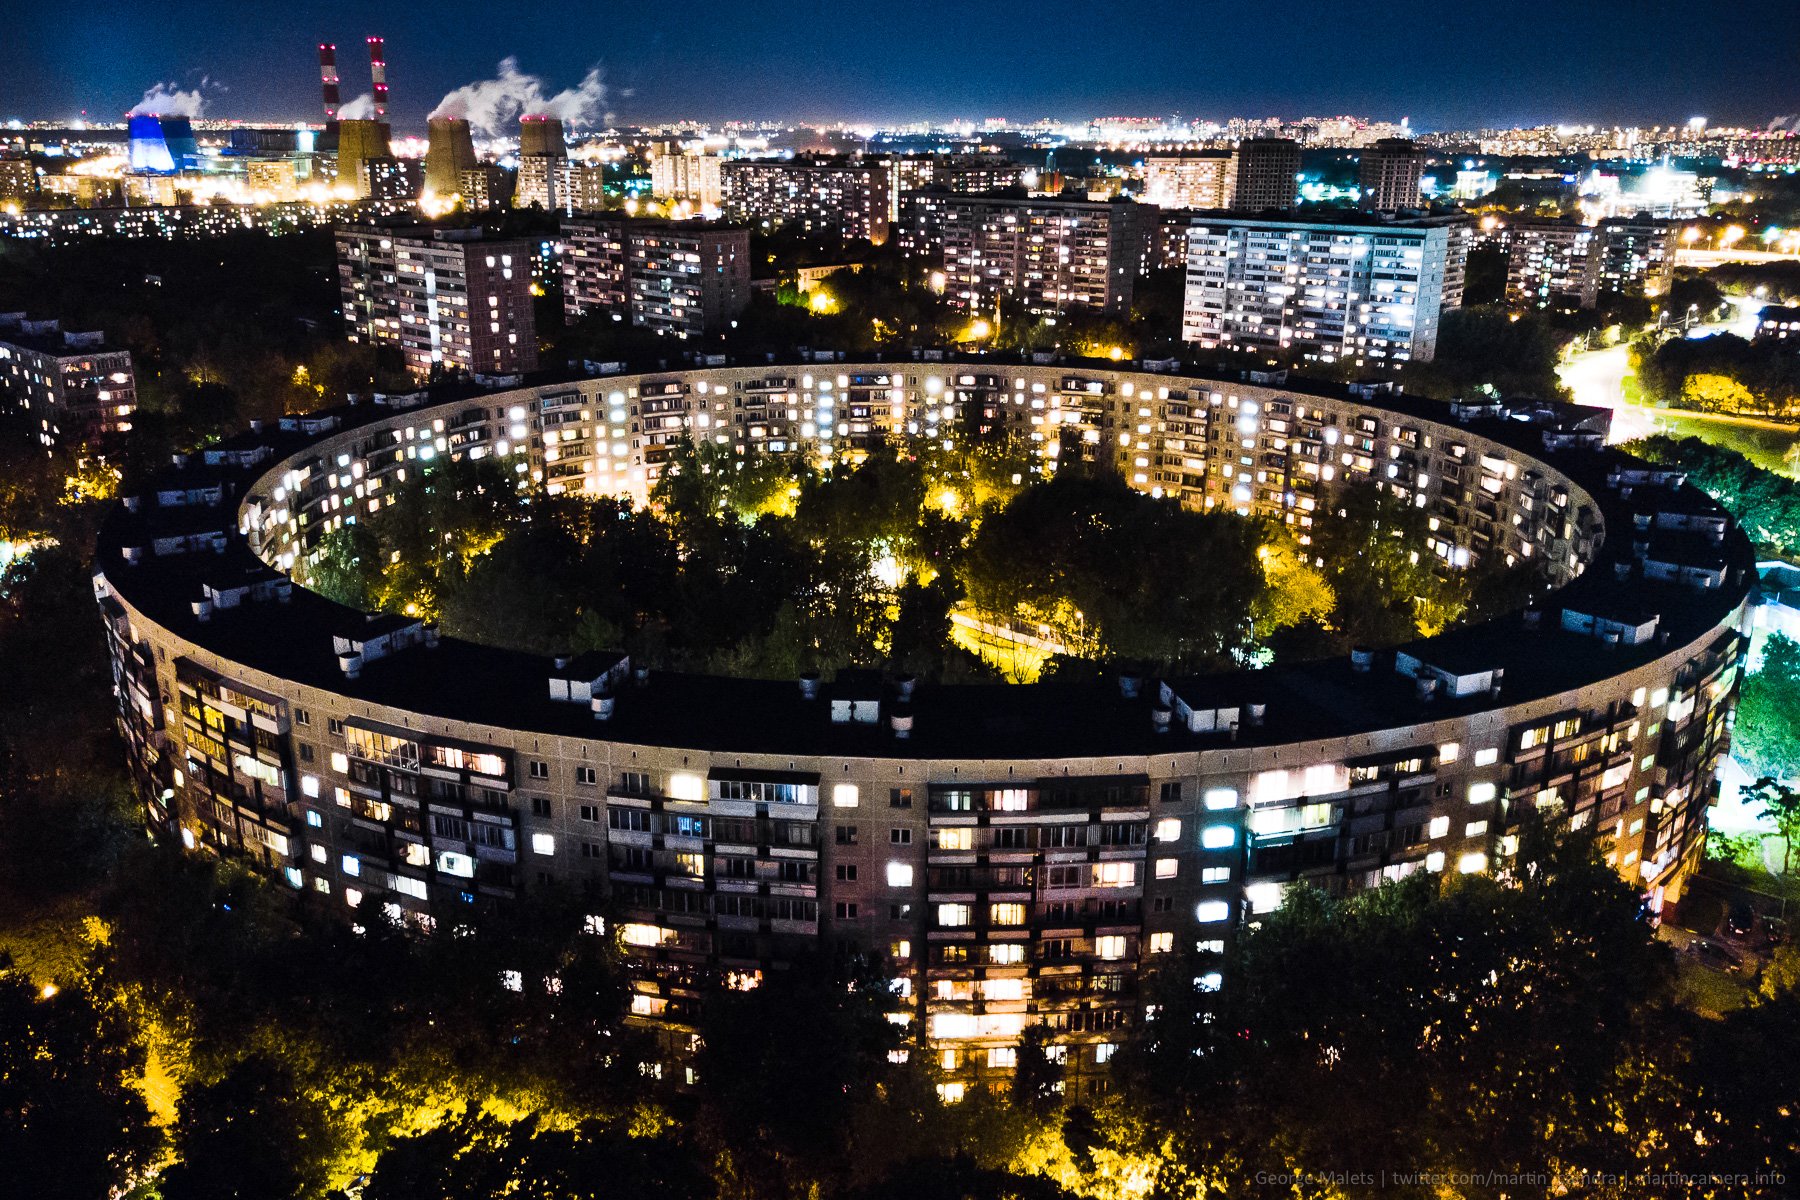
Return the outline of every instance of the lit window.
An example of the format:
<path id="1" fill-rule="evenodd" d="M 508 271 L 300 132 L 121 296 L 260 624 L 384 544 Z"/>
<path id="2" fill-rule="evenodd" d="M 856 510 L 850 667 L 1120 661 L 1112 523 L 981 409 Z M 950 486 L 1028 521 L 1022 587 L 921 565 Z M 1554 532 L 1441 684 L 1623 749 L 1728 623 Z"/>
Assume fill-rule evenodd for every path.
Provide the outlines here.
<path id="1" fill-rule="evenodd" d="M 1103 960 L 1116 960 L 1125 957 L 1127 946 L 1127 938 L 1123 935 L 1104 935 L 1096 938 L 1096 955 Z"/>
<path id="2" fill-rule="evenodd" d="M 1426 856 L 1426 870 L 1433 872 L 1440 872 L 1444 869 L 1446 857 L 1443 851 L 1433 851 Z"/>
<path id="3" fill-rule="evenodd" d="M 324 845 L 315 844 L 310 847 L 310 853 L 313 860 L 318 863 L 323 864 L 328 862 L 328 851 Z"/>
<path id="4" fill-rule="evenodd" d="M 1438 765 L 1448 765 L 1457 762 L 1460 756 L 1460 744 L 1455 742 L 1447 742 L 1440 745 L 1438 749 Z"/>
<path id="5" fill-rule="evenodd" d="M 1280 906 L 1283 894 L 1282 884 L 1274 882 L 1262 882 L 1245 888 L 1245 895 L 1252 913 L 1257 914 L 1272 912 Z"/>
<path id="6" fill-rule="evenodd" d="M 303 775 L 301 779 L 301 790 L 306 797 L 317 799 L 320 795 L 320 783 L 317 777 L 310 775 Z"/>
<path id="7" fill-rule="evenodd" d="M 1201 839 L 1202 847 L 1209 849 L 1220 849 L 1234 846 L 1236 839 L 1236 828 L 1228 825 L 1213 825 L 1203 829 Z"/>
<path id="8" fill-rule="evenodd" d="M 699 775 L 678 772 L 670 777 L 669 794 L 671 798 L 682 800 L 696 801 L 704 799 L 704 781 Z"/>
<path id="9" fill-rule="evenodd" d="M 1173 932 L 1167 931 L 1153 933 L 1149 938 L 1149 951 L 1153 954 L 1159 954 L 1171 952 L 1173 948 Z"/>
<path id="10" fill-rule="evenodd" d="M 990 920 L 992 924 L 1006 926 L 1016 926 L 1025 924 L 1025 907 L 1022 903 L 1007 902 L 990 905 Z"/>
<path id="11" fill-rule="evenodd" d="M 973 829 L 969 827 L 935 829 L 933 833 L 937 849 L 951 851 L 967 851 L 973 848 Z"/>
<path id="12" fill-rule="evenodd" d="M 355 855 L 343 855 L 341 861 L 341 869 L 345 875 L 353 877 L 360 877 L 360 861 Z"/>
<path id="13" fill-rule="evenodd" d="M 1196 990 L 1208 992 L 1217 992 L 1222 984 L 1222 972 L 1210 972 L 1195 978 Z"/>
<path id="14" fill-rule="evenodd" d="M 888 886 L 898 888 L 907 888 L 913 886 L 914 876 L 914 870 L 912 865 L 899 862 L 888 862 L 886 868 L 886 877 Z"/>
<path id="15" fill-rule="evenodd" d="M 938 925 L 949 928 L 968 926 L 971 921 L 971 906 L 963 903 L 945 903 L 938 905 L 937 912 Z"/>
<path id="16" fill-rule="evenodd" d="M 1217 923 L 1229 919 L 1230 909 L 1228 902 L 1220 900 L 1207 900 L 1198 904 L 1196 908 L 1196 920 L 1201 923 Z"/>
<path id="17" fill-rule="evenodd" d="M 1015 1047 L 992 1047 L 987 1052 L 987 1066 L 992 1069 L 1010 1069 L 1017 1066 L 1017 1052 Z"/>
<path id="18" fill-rule="evenodd" d="M 1154 868 L 1155 878 L 1159 880 L 1175 879 L 1178 875 L 1179 861 L 1174 858 L 1162 858 L 1156 860 Z"/>
<path id="19" fill-rule="evenodd" d="M 1181 822 L 1179 818 L 1165 818 L 1158 821 L 1155 827 L 1155 839 L 1160 842 L 1173 842 L 1178 841 L 1181 835 Z"/>
<path id="20" fill-rule="evenodd" d="M 1235 789 L 1227 788 L 1207 789 L 1203 794 L 1203 802 L 1206 809 L 1213 810 L 1220 810 L 1233 808 L 1237 806 L 1238 794 Z"/>
<path id="21" fill-rule="evenodd" d="M 833 787 L 832 796 L 833 806 L 839 808 L 854 808 L 858 806 L 859 800 L 859 792 L 857 786 L 853 784 L 838 784 Z"/>
<path id="22" fill-rule="evenodd" d="M 1095 1063 L 1102 1064 L 1108 1062 L 1118 1047 L 1112 1043 L 1100 1043 L 1095 1046 Z"/>
<path id="23" fill-rule="evenodd" d="M 958 1082 L 937 1083 L 936 1088 L 937 1094 L 941 1102 L 948 1104 L 958 1103 L 962 1101 L 966 1092 L 965 1084 Z M 946 1055 L 954 1055 L 954 1051 L 946 1051 Z"/>
<path id="24" fill-rule="evenodd" d="M 1017 942 L 994 943 L 988 947 L 988 957 L 990 962 L 997 965 L 1016 965 L 1022 963 L 1024 958 L 1024 944 Z"/>
<path id="25" fill-rule="evenodd" d="M 1497 792 L 1496 785 L 1491 782 L 1471 784 L 1468 793 L 1468 801 L 1473 804 L 1490 802 L 1494 800 Z"/>
<path id="26" fill-rule="evenodd" d="M 500 974 L 500 984 L 505 989 L 517 993 L 523 992 L 523 979 L 522 972 L 515 970 L 502 970 Z"/>
<path id="27" fill-rule="evenodd" d="M 1429 825 L 1429 837 L 1433 839 L 1441 838 L 1447 835 L 1451 819 L 1447 816 L 1441 816 L 1432 819 Z"/>
<path id="28" fill-rule="evenodd" d="M 1474 757 L 1474 765 L 1479 766 L 1493 765 L 1498 759 L 1498 748 L 1486 748 L 1477 751 Z"/>
<path id="29" fill-rule="evenodd" d="M 1481 873 L 1487 869 L 1487 857 L 1485 853 L 1479 852 L 1471 852 L 1461 856 L 1458 863 L 1458 871 L 1465 874 Z"/>
<path id="30" fill-rule="evenodd" d="M 546 833 L 533 833 L 531 840 L 533 853 L 543 856 L 552 856 L 555 851 L 555 840 L 553 835 Z"/>
<path id="31" fill-rule="evenodd" d="M 349 761 L 347 755 L 342 752 L 333 752 L 331 756 L 331 765 L 333 770 L 342 773 L 347 773 L 349 766 Z"/>
<path id="32" fill-rule="evenodd" d="M 1465 827 L 1465 837 L 1477 837 L 1486 834 L 1488 827 L 1488 822 L 1485 820 L 1469 822 Z"/>

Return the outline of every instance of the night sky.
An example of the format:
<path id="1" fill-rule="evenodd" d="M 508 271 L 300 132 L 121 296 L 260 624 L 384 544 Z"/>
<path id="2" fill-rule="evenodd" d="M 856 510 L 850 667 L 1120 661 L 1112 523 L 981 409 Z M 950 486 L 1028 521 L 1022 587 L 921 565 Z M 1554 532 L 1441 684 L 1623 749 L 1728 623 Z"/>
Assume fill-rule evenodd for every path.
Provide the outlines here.
<path id="1" fill-rule="evenodd" d="M 259 0 L 169 0 L 160 4 L 9 0 L 0 55 L 0 119 L 118 115 L 159 80 L 190 87 L 211 78 L 206 116 L 288 120 L 319 117 L 315 45 L 336 41 L 345 100 L 368 90 L 365 35 L 387 37 L 395 124 L 410 129 L 450 88 L 492 75 L 498 59 L 511 53 L 551 91 L 572 86 L 597 62 L 611 87 L 606 107 L 624 124 L 682 117 L 879 120 L 1110 115 L 1285 116 L 1354 113 L 1412 121 L 1422 129 L 1551 121 L 1673 123 L 1702 113 L 1717 123 L 1756 123 L 1800 111 L 1800 1 L 1752 0 L 1726 5 L 1665 0 L 1564 0 L 1560 3 L 1314 0 L 1277 4 L 1122 0 L 1009 4 L 908 0 L 882 5 L 783 0 L 689 0 L 604 5 L 558 0 L 516 5 L 464 0 L 399 5 Z"/>

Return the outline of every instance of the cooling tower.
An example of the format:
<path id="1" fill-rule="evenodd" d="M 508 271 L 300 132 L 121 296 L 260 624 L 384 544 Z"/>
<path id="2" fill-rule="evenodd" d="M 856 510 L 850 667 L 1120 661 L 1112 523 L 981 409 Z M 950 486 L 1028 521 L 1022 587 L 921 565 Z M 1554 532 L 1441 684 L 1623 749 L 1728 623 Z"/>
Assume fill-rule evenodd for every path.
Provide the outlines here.
<path id="1" fill-rule="evenodd" d="M 562 119 L 540 115 L 528 115 L 521 118 L 519 155 L 523 157 L 547 157 L 561 159 L 568 158 Z"/>
<path id="2" fill-rule="evenodd" d="M 194 168 L 199 158 L 199 150 L 189 119 L 184 116 L 132 115 L 128 123 L 128 151 L 130 168 L 134 171 L 171 173 Z"/>
<path id="3" fill-rule="evenodd" d="M 375 120 L 353 119 L 340 121 L 338 125 L 338 147 L 337 164 L 339 181 L 352 187 L 358 197 L 368 197 L 369 187 L 366 166 L 369 160 L 389 157 L 391 153 L 389 137 L 390 131 L 387 123 Z"/>
<path id="4" fill-rule="evenodd" d="M 428 147 L 425 162 L 425 190 L 438 197 L 446 197 L 460 193 L 462 173 L 479 165 L 472 143 L 469 121 L 460 118 L 434 117 L 429 120 Z"/>

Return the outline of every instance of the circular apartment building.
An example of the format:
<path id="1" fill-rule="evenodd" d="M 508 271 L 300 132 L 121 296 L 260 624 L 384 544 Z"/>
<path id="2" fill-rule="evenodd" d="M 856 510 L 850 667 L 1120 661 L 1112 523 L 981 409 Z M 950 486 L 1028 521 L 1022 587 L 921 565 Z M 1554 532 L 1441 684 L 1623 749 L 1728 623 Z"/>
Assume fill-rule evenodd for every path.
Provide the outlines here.
<path id="1" fill-rule="evenodd" d="M 247 857 L 322 903 L 425 922 L 556 883 L 604 897 L 636 966 L 632 1011 L 678 1029 L 706 980 L 734 972 L 750 979 L 811 944 L 854 945 L 887 959 L 921 1040 L 954 1075 L 1005 1072 L 1026 1024 L 1048 1026 L 1079 1090 L 1139 1013 L 1143 969 L 1177 948 L 1199 954 L 1198 987 L 1222 986 L 1205 958 L 1298 880 L 1341 891 L 1416 872 L 1483 872 L 1505 867 L 1522 813 L 1543 808 L 1605 834 L 1612 862 L 1658 906 L 1676 895 L 1697 858 L 1734 699 L 1753 554 L 1745 537 L 1680 474 L 1606 449 L 1603 410 L 1521 410 L 1415 401 L 1384 389 L 1058 365 L 1007 366 L 928 359 L 894 363 L 721 366 L 539 386 L 451 399 L 399 398 L 289 419 L 187 457 L 105 526 L 95 580 L 113 654 L 122 722 L 152 827 L 194 849 Z M 1536 608 L 1389 650 L 1200 678 L 1118 678 L 1103 684 L 935 686 L 861 672 L 830 680 L 747 680 L 651 671 L 614 652 L 551 660 L 440 637 L 429 623 L 348 610 L 290 582 L 322 536 L 385 505 L 398 483 L 441 457 L 498 456 L 549 490 L 644 495 L 681 438 L 832 459 L 901 435 L 947 439 L 973 428 L 1012 430 L 1049 457 L 1109 462 L 1136 488 L 1286 522 L 1302 538 L 1334 481 L 1371 480 L 1429 513 L 1433 550 L 1452 570 L 1488 558 L 1539 563 L 1555 588 Z"/>

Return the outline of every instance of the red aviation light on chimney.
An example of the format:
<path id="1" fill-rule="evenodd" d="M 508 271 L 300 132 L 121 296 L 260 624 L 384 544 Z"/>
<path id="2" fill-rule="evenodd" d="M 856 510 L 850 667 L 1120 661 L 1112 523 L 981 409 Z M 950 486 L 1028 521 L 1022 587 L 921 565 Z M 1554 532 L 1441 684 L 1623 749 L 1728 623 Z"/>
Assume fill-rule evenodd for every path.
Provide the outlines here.
<path id="1" fill-rule="evenodd" d="M 339 78 L 335 60 L 336 44 L 321 43 L 318 48 L 320 71 L 325 115 L 328 121 L 337 120 L 340 103 Z"/>
<path id="2" fill-rule="evenodd" d="M 374 106 L 377 119 L 383 119 L 387 116 L 389 93 L 386 73 L 385 46 L 385 39 L 379 36 L 372 36 L 367 38 L 370 56 Z"/>

